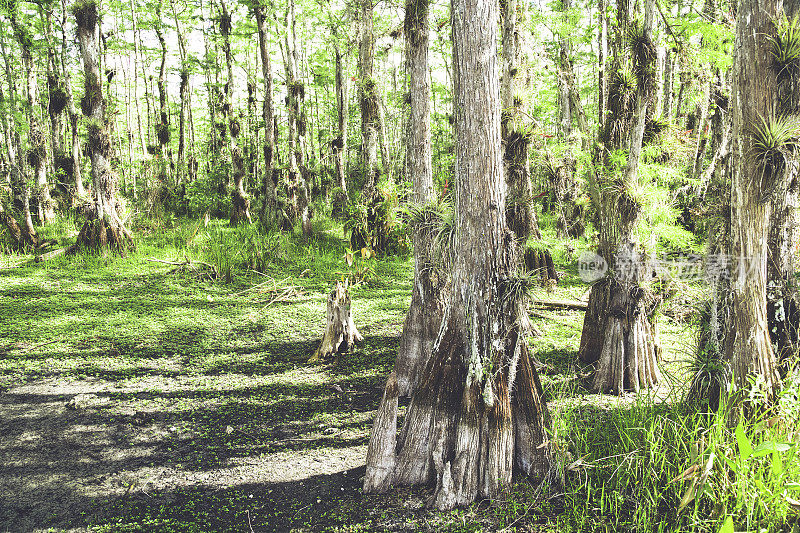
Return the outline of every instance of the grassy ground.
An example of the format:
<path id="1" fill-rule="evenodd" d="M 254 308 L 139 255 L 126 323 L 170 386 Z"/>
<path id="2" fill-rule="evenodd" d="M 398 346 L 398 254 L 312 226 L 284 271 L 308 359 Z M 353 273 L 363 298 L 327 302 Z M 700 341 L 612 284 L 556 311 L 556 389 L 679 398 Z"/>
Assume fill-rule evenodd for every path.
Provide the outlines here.
<path id="1" fill-rule="evenodd" d="M 364 496 L 360 488 L 371 420 L 381 396 L 381 386 L 392 365 L 410 296 L 412 269 L 410 257 L 344 262 L 345 243 L 337 226 L 321 224 L 313 241 L 180 220 L 165 227 L 143 225 L 138 250 L 122 260 L 83 255 L 34 265 L 27 256 L 0 256 L 0 531 L 314 531 L 445 530 L 595 531 L 716 530 L 727 514 L 759 518 L 758 510 L 743 512 L 736 502 L 718 509 L 700 497 L 680 512 L 677 507 L 690 481 L 669 482 L 711 451 L 708 446 L 691 456 L 692 442 L 711 434 L 712 422 L 701 426 L 672 405 L 685 378 L 682 363 L 692 350 L 694 331 L 686 324 L 666 319 L 661 326 L 669 379 L 657 392 L 619 398 L 590 394 L 585 387 L 585 370 L 574 366 L 581 325 L 579 312 L 555 312 L 534 321 L 544 335 L 531 340 L 538 357 L 551 368 L 542 376 L 553 419 L 553 438 L 558 475 L 542 487 L 520 482 L 504 502 L 483 502 L 447 514 L 426 510 L 427 489 L 399 490 L 385 496 Z M 353 314 L 365 341 L 354 352 L 321 367 L 305 363 L 322 336 L 327 290 L 342 276 L 361 283 L 353 290 Z M 578 280 L 572 254 L 553 248 L 565 278 L 551 297 L 580 298 L 588 288 Z M 772 519 L 759 521 L 776 531 L 793 524 L 790 506 L 771 506 Z M 191 271 L 151 260 L 182 262 L 186 257 L 214 264 L 219 278 L 212 281 L 205 266 Z M 773 493 L 800 480 L 787 461 L 785 484 L 769 488 Z"/>

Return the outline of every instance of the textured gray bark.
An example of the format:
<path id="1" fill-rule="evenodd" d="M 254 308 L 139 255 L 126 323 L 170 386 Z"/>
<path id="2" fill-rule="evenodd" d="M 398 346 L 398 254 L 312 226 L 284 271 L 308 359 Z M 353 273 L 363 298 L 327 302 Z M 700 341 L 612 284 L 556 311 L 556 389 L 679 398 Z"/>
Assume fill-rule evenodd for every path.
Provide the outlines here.
<path id="1" fill-rule="evenodd" d="M 407 166 L 406 175 L 411 177 L 413 183 L 414 201 L 420 207 L 435 201 L 432 166 L 430 118 L 430 96 L 431 90 L 428 61 L 429 49 L 429 0 L 410 0 L 406 3 L 405 22 L 406 49 L 410 96 L 410 114 L 407 132 Z M 441 321 L 442 294 L 444 273 L 437 269 L 431 256 L 432 235 L 423 228 L 417 228 L 413 234 L 415 268 L 411 304 L 404 323 L 395 369 L 398 391 L 401 396 L 410 396 L 416 387 L 420 374 L 426 363 Z"/>
<path id="2" fill-rule="evenodd" d="M 622 46 L 616 46 L 615 64 L 617 69 L 629 60 L 638 80 L 635 100 L 614 90 L 609 96 L 610 113 L 601 134 L 600 173 L 597 177 L 598 183 L 606 183 L 595 187 L 595 202 L 599 212 L 600 232 L 600 254 L 609 264 L 609 276 L 592 286 L 581 338 L 579 357 L 585 363 L 598 363 L 594 379 L 594 389 L 621 394 L 626 390 L 636 391 L 655 385 L 661 378 L 657 363 L 657 348 L 655 340 L 655 325 L 648 320 L 649 309 L 647 294 L 642 285 L 649 273 L 637 241 L 635 230 L 642 206 L 629 194 L 636 186 L 645 123 L 655 86 L 654 69 L 656 50 L 652 42 L 654 0 L 644 2 L 644 22 L 640 29 L 645 45 L 629 58 L 622 56 Z M 627 149 L 627 164 L 620 176 L 603 176 L 608 170 L 606 150 Z M 627 6 L 620 6 L 617 20 L 625 24 L 637 24 Z"/>
<path id="3" fill-rule="evenodd" d="M 778 79 L 772 64 L 768 43 L 780 0 L 740 0 L 737 11 L 736 42 L 733 72 L 732 108 L 733 112 L 733 156 L 734 166 L 731 191 L 731 253 L 737 267 L 732 273 L 731 288 L 732 312 L 727 324 L 725 355 L 730 359 L 734 382 L 740 388 L 747 388 L 751 377 L 759 377 L 768 396 L 774 394 L 780 384 L 773 348 L 767 327 L 766 292 L 767 242 L 771 204 L 765 201 L 774 190 L 776 179 L 772 168 L 763 168 L 752 155 L 753 131 L 751 126 L 755 121 L 773 116 L 775 111 Z"/>
<path id="4" fill-rule="evenodd" d="M 99 14 L 97 4 L 89 2 L 78 6 L 74 11 L 77 24 L 77 30 L 84 71 L 84 96 L 81 102 L 81 106 L 87 118 L 88 142 L 93 188 L 94 208 L 80 231 L 76 243 L 69 251 L 73 252 L 80 248 L 115 248 L 120 251 L 132 241 L 132 237 L 119 216 L 121 206 L 117 198 L 117 178 L 109 163 L 111 148 L 105 100 L 103 96 L 101 81 L 103 77 L 99 65 L 99 44 L 97 39 Z"/>
<path id="5" fill-rule="evenodd" d="M 516 262 L 513 239 L 505 220 L 506 191 L 502 165 L 500 115 L 501 106 L 497 60 L 497 3 L 490 0 L 452 0 L 454 57 L 456 152 L 455 206 L 458 243 L 454 255 L 451 291 L 440 330 L 421 381 L 414 394 L 398 440 L 393 480 L 395 485 L 437 483 L 430 504 L 442 510 L 470 503 L 479 497 L 498 498 L 509 485 L 515 464 L 527 474 L 541 477 L 549 468 L 549 449 L 545 432 L 546 408 L 525 339 L 523 302 L 511 295 Z M 392 460 L 379 450 L 392 450 L 391 443 L 375 436 L 370 443 L 369 457 L 385 457 L 378 465 L 387 465 Z M 389 413 L 382 418 L 382 423 L 392 419 Z"/>

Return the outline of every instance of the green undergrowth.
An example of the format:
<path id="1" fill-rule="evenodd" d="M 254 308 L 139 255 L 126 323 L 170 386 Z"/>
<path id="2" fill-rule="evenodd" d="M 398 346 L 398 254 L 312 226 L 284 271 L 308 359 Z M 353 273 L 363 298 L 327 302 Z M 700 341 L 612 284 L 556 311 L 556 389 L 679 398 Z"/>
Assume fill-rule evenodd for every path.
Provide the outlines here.
<path id="1" fill-rule="evenodd" d="M 35 264 L 29 255 L 0 255 L 0 390 L 8 400 L 34 406 L 51 401 L 69 403 L 76 385 L 96 387 L 96 399 L 85 410 L 55 410 L 61 432 L 89 431 L 112 436 L 109 445 L 78 444 L 81 458 L 113 452 L 116 461 L 91 463 L 89 480 L 110 479 L 96 495 L 83 497 L 69 510 L 28 518 L 30 529 L 117 531 L 375 531 L 394 530 L 483 531 L 692 531 L 716 533 L 729 516 L 738 531 L 790 532 L 798 523 L 792 501 L 800 500 L 800 461 L 796 455 L 800 406 L 796 373 L 783 397 L 781 414 L 737 427 L 720 416 L 689 413 L 681 404 L 696 333 L 692 320 L 664 318 L 660 323 L 666 381 L 658 390 L 616 398 L 590 392 L 590 369 L 575 364 L 583 318 L 578 311 L 544 311 L 532 319 L 540 334 L 529 341 L 542 365 L 541 380 L 552 416 L 553 474 L 545 484 L 516 483 L 507 497 L 442 514 L 425 509 L 430 489 L 398 489 L 386 495 L 362 495 L 363 461 L 373 414 L 380 401 L 382 385 L 393 364 L 411 291 L 413 263 L 410 257 L 378 256 L 350 249 L 340 226 L 323 218 L 315 223 L 314 236 L 260 231 L 254 226 L 229 227 L 225 222 L 173 218 L 136 222 L 137 246 L 123 257 L 80 254 Z M 322 336 L 328 290 L 342 278 L 353 283 L 353 315 L 364 339 L 354 352 L 320 366 L 306 363 Z M 559 244 L 547 229 L 544 238 L 563 277 L 552 292 L 536 288 L 536 299 L 583 299 L 589 288 L 577 275 L 577 256 L 592 245 L 586 237 Z M 26 457 L 37 458 L 37 447 L 22 438 L 31 428 L 10 421 L 2 429 Z M 21 523 L 10 507 L 0 506 L 0 524 Z M 50 383 L 51 396 L 13 391 Z M 42 468 L 59 470 L 61 463 L 42 458 Z M 66 477 L 86 474 L 65 469 Z M 62 483 L 46 490 L 66 491 Z M 163 475 L 171 484 L 157 485 Z"/>

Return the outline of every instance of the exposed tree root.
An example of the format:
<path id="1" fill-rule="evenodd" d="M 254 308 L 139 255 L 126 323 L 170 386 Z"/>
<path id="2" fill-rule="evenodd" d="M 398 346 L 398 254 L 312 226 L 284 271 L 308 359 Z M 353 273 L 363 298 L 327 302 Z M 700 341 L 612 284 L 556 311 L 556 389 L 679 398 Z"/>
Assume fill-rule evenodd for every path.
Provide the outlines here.
<path id="1" fill-rule="evenodd" d="M 116 213 L 99 218 L 94 214 L 86 220 L 80 231 L 75 244 L 69 247 L 66 253 L 70 255 L 77 253 L 80 249 L 95 251 L 100 251 L 104 252 L 110 249 L 124 257 L 126 248 L 134 246 L 133 238 L 130 232 L 119 219 Z"/>

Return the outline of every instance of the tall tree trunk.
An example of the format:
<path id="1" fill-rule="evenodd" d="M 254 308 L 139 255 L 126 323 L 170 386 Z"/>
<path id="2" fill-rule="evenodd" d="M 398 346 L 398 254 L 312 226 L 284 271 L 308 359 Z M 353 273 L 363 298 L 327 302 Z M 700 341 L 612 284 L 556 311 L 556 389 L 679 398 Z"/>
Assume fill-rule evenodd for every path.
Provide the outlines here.
<path id="1" fill-rule="evenodd" d="M 772 206 L 768 242 L 767 281 L 767 307 L 768 329 L 779 360 L 787 363 L 792 360 L 796 360 L 800 351 L 800 297 L 795 276 L 796 268 L 794 260 L 798 244 L 797 209 L 800 203 L 800 162 L 796 155 L 785 160 L 785 168 L 776 180 L 775 191 L 772 197 Z M 782 70 L 778 77 L 778 116 L 797 117 L 800 113 L 800 82 L 797 66 Z M 784 11 L 788 21 L 800 16 L 800 2 L 795 1 L 784 1 Z"/>
<path id="2" fill-rule="evenodd" d="M 753 125 L 761 121 L 775 121 L 776 113 L 778 81 L 770 50 L 769 37 L 774 32 L 773 21 L 777 20 L 779 0 L 739 0 L 737 12 L 736 41 L 733 75 L 732 109 L 733 115 L 734 170 L 731 191 L 731 216 L 732 260 L 739 262 L 732 274 L 731 287 L 732 312 L 726 326 L 727 331 L 725 353 L 730 361 L 735 383 L 741 389 L 749 388 L 749 379 L 756 376 L 769 396 L 776 392 L 780 384 L 773 347 L 769 335 L 766 302 L 767 267 L 767 242 L 771 206 L 768 200 L 785 169 L 781 160 L 774 158 L 777 154 L 761 153 L 754 147 L 755 135 Z"/>
<path id="3" fill-rule="evenodd" d="M 19 189 L 20 182 L 24 180 L 21 170 L 21 163 L 19 159 L 19 149 L 20 145 L 17 131 L 10 122 L 15 116 L 15 98 L 8 99 L 0 87 L 0 101 L 10 102 L 8 116 L 4 110 L 1 115 L 4 132 L 4 139 L 6 143 L 8 160 L 9 181 L 11 196 L 8 209 L 13 210 L 15 194 Z M 37 247 L 39 241 L 30 219 L 30 210 L 26 211 L 27 219 L 22 222 L 29 222 L 29 225 L 25 224 L 21 226 L 11 212 L 5 209 L 0 201 L 0 221 L 7 229 L 16 245 L 21 248 L 26 245 Z M 10 94 L 14 94 L 14 88 L 12 84 L 9 88 Z M 3 43 L 3 52 L 5 56 L 5 47 Z"/>
<path id="4" fill-rule="evenodd" d="M 349 109 L 348 86 L 345 70 L 346 57 L 342 55 L 335 31 L 334 32 L 335 77 L 336 104 L 337 108 L 337 126 L 336 135 L 331 144 L 334 157 L 335 171 L 338 186 L 340 190 L 337 197 L 333 198 L 332 210 L 335 216 L 340 216 L 344 214 L 348 200 L 348 192 L 346 166 L 346 159 L 348 147 L 348 125 Z"/>
<path id="5" fill-rule="evenodd" d="M 656 50 L 652 40 L 654 0 L 646 0 L 644 4 L 644 23 L 637 23 L 631 13 L 621 5 L 617 15 L 620 29 L 617 35 L 634 32 L 640 37 L 640 47 L 628 58 L 623 57 L 622 46 L 616 46 L 615 67 L 617 71 L 611 85 L 609 97 L 609 115 L 601 135 L 598 158 L 601 162 L 595 194 L 600 224 L 600 255 L 609 265 L 609 275 L 592 286 L 581 338 L 579 356 L 582 361 L 589 363 L 598 362 L 593 385 L 599 391 L 621 394 L 626 390 L 638 391 L 656 384 L 661 379 L 657 363 L 654 327 L 648 319 L 649 312 L 645 289 L 641 285 L 649 272 L 637 241 L 635 230 L 642 206 L 631 194 L 638 180 L 638 167 L 648 109 L 655 86 L 654 73 Z M 609 150 L 627 149 L 627 165 L 620 175 L 602 176 L 609 168 L 607 159 Z M 625 84 L 620 83 L 620 70 L 626 60 L 637 77 L 635 95 L 626 92 Z"/>
<path id="6" fill-rule="evenodd" d="M 144 70 L 144 63 L 141 59 L 140 44 L 141 40 L 137 17 L 137 11 L 135 7 L 135 0 L 130 0 L 130 6 L 131 20 L 133 32 L 134 56 L 134 66 L 133 64 L 134 75 L 133 98 L 136 111 L 136 118 L 138 138 L 138 142 L 141 147 L 142 154 L 147 154 L 147 138 L 143 132 L 142 115 L 139 105 L 139 73 L 138 66 L 141 65 Z M 134 192 L 136 189 L 135 185 L 136 180 L 134 177 Z M 147 116 L 149 119 L 149 108 Z M 143 77 L 146 84 L 146 77 Z"/>
<path id="7" fill-rule="evenodd" d="M 187 140 L 190 121 L 191 102 L 190 75 L 186 46 L 186 37 L 181 25 L 174 0 L 170 0 L 178 39 L 180 58 L 181 63 L 179 92 L 180 96 L 179 131 L 179 139 L 177 159 L 177 168 L 176 185 L 181 184 L 184 180 L 193 181 L 194 177 L 193 167 L 194 157 L 194 151 L 189 149 Z"/>
<path id="8" fill-rule="evenodd" d="M 299 55 L 296 34 L 295 5 L 294 0 L 290 0 L 287 11 L 286 22 L 287 26 L 285 64 L 287 81 L 289 125 L 288 137 L 289 166 L 288 170 L 290 221 L 299 220 L 304 237 L 312 234 L 310 199 L 311 192 L 308 179 L 310 174 L 305 161 L 305 137 L 307 129 L 306 117 L 303 112 L 303 100 L 305 96 L 305 87 L 302 81 L 298 79 L 297 72 Z"/>
<path id="9" fill-rule="evenodd" d="M 583 211 L 576 202 L 580 193 L 580 185 L 576 179 L 577 163 L 574 153 L 577 142 L 576 137 L 580 137 L 582 149 L 586 151 L 589 147 L 590 135 L 588 121 L 580 97 L 572 59 L 572 40 L 566 31 L 559 35 L 559 50 L 557 76 L 561 105 L 561 111 L 563 115 L 561 119 L 563 140 L 568 144 L 561 161 L 550 165 L 558 219 L 556 225 L 559 238 L 576 237 L 584 233 Z M 605 14 L 601 12 L 601 42 L 600 46 L 603 62 L 605 62 Z M 601 106 L 605 109 L 605 74 L 601 71 L 599 95 Z M 572 4 L 571 0 L 563 0 L 561 4 L 565 20 L 571 15 Z M 578 124 L 578 136 L 573 135 L 573 124 Z"/>
<path id="10" fill-rule="evenodd" d="M 171 132 L 167 98 L 166 74 L 167 47 L 161 24 L 162 1 L 160 1 L 156 10 L 155 27 L 154 27 L 161 49 L 161 56 L 158 74 L 157 83 L 159 102 L 159 119 L 155 127 L 155 132 L 159 147 L 159 156 L 161 160 L 162 173 L 159 177 L 167 187 L 173 185 L 172 174 L 172 152 L 169 146 L 171 138 Z"/>
<path id="11" fill-rule="evenodd" d="M 87 195 L 83 182 L 82 161 L 79 130 L 79 116 L 76 108 L 71 85 L 71 76 L 67 64 L 68 48 L 67 29 L 68 10 L 66 0 L 62 0 L 61 5 L 62 12 L 61 23 L 62 38 L 61 43 L 61 64 L 64 75 L 64 84 L 67 101 L 67 110 L 70 121 L 70 151 L 72 180 L 75 186 L 75 194 L 73 198 L 73 207 L 77 198 L 86 199 Z"/>
<path id="12" fill-rule="evenodd" d="M 26 156 L 27 161 L 31 168 L 37 189 L 37 197 L 38 219 L 41 224 L 48 224 L 55 219 L 54 203 L 51 197 L 47 176 L 47 142 L 46 135 L 42 127 L 40 117 L 39 93 L 33 54 L 33 37 L 28 29 L 17 18 L 17 13 L 13 10 L 10 14 L 10 21 L 21 50 L 21 60 L 26 82 L 26 113 L 29 126 L 28 135 L 28 148 Z"/>
<path id="13" fill-rule="evenodd" d="M 497 3 L 491 0 L 452 0 L 455 92 L 456 159 L 455 196 L 458 245 L 454 251 L 452 289 L 439 334 L 419 385 L 413 396 L 399 438 L 395 432 L 397 390 L 395 375 L 390 375 L 370 442 L 365 490 L 382 491 L 394 485 L 413 485 L 436 481 L 431 504 L 442 510 L 467 504 L 479 497 L 497 498 L 509 487 L 514 467 L 529 475 L 541 476 L 549 469 L 549 450 L 545 430 L 547 411 L 519 318 L 524 314 L 522 299 L 515 298 L 517 284 L 513 237 L 507 227 L 504 212 L 506 198 L 501 147 L 501 106 L 497 57 Z"/>
<path id="14" fill-rule="evenodd" d="M 99 31 L 99 9 L 96 3 L 90 1 L 76 5 L 73 11 L 76 20 L 78 37 L 84 70 L 84 96 L 81 102 L 82 109 L 87 118 L 88 142 L 95 203 L 77 238 L 76 244 L 71 247 L 72 253 L 80 248 L 96 249 L 110 247 L 122 251 L 125 246 L 132 241 L 132 237 L 120 218 L 120 204 L 117 198 L 117 186 L 116 177 L 109 163 L 111 147 L 105 101 L 102 90 L 102 76 L 99 64 L 99 45 L 97 35 Z"/>
<path id="15" fill-rule="evenodd" d="M 262 199 L 260 219 L 262 225 L 267 225 L 277 221 L 278 213 L 277 187 L 280 174 L 276 167 L 274 160 L 276 149 L 276 142 L 272 126 L 274 118 L 272 67 L 268 43 L 267 18 L 264 11 L 266 8 L 259 1 L 255 8 L 255 13 L 258 31 L 259 49 L 263 80 L 263 95 L 262 117 L 264 125 L 264 168 L 261 183 L 261 191 Z"/>
<path id="16" fill-rule="evenodd" d="M 405 174 L 413 180 L 414 203 L 424 211 L 435 199 L 432 166 L 430 115 L 429 40 L 429 0 L 407 0 L 405 8 L 404 32 L 406 40 L 406 60 L 409 77 L 410 111 L 407 132 L 407 167 Z M 443 269 L 437 268 L 431 253 L 434 236 L 422 223 L 412 234 L 414 246 L 414 280 L 410 307 L 406 316 L 395 366 L 398 394 L 409 397 L 416 388 L 421 373 L 426 364 L 441 321 L 444 274 Z"/>
<path id="17" fill-rule="evenodd" d="M 30 209 L 30 196 L 25 169 L 23 149 L 20 134 L 21 126 L 19 122 L 21 114 L 16 104 L 19 100 L 10 57 L 7 50 L 3 31 L 0 34 L 0 47 L 3 57 L 10 105 L 9 118 L 11 122 L 8 126 L 8 149 L 9 159 L 12 164 L 10 176 L 10 182 L 12 193 L 12 201 L 17 211 L 21 211 L 23 225 L 19 228 L 25 243 L 36 247 L 39 241 L 32 220 Z M 16 231 L 12 229 L 12 235 L 16 235 Z"/>
<path id="18" fill-rule="evenodd" d="M 361 116 L 362 141 L 361 154 L 364 177 L 363 198 L 369 201 L 376 193 L 376 186 L 380 173 L 378 162 L 379 105 L 376 81 L 373 76 L 375 38 L 373 16 L 373 0 L 360 0 L 360 12 L 361 34 L 358 59 L 359 79 L 359 97 Z"/>
<path id="19" fill-rule="evenodd" d="M 527 12 L 524 2 L 509 0 L 503 4 L 502 23 L 502 74 L 501 95 L 502 107 L 501 130 L 504 150 L 503 154 L 504 172 L 508 198 L 506 214 L 507 225 L 514 234 L 520 247 L 525 250 L 524 260 L 526 269 L 536 274 L 545 285 L 550 280 L 557 281 L 558 277 L 549 251 L 539 246 L 525 248 L 529 240 L 540 241 L 542 237 L 533 203 L 533 194 L 529 171 L 528 151 L 531 138 L 527 127 L 528 116 L 524 108 L 522 81 L 526 76 L 526 68 L 521 58 L 525 32 L 520 30 Z M 566 113 L 571 118 L 569 88 L 564 93 Z"/>
<path id="20" fill-rule="evenodd" d="M 62 113 L 66 105 L 65 93 L 61 85 L 61 75 L 54 45 L 52 23 L 53 12 L 49 10 L 41 13 L 45 28 L 45 37 L 47 45 L 47 79 L 48 97 L 47 108 L 50 119 L 51 163 L 50 171 L 56 172 L 56 161 L 62 157 L 63 126 Z"/>
<path id="21" fill-rule="evenodd" d="M 599 21 L 598 38 L 599 42 L 598 47 L 598 129 L 602 131 L 604 127 L 607 109 L 607 65 L 606 65 L 608 54 L 608 21 L 606 13 L 607 0 L 598 0 L 598 15 Z"/>
<path id="22" fill-rule="evenodd" d="M 366 220 L 366 227 L 360 227 L 351 232 L 350 241 L 352 248 L 357 249 L 365 246 L 380 251 L 387 245 L 388 235 L 384 217 L 381 212 L 384 199 L 377 187 L 381 172 L 378 162 L 379 136 L 381 132 L 381 124 L 379 91 L 374 74 L 374 48 L 375 44 L 374 23 L 374 0 L 360 0 L 360 37 L 358 59 L 359 83 L 359 101 L 362 139 L 361 150 L 361 162 L 364 182 L 361 200 L 367 211 Z"/>
<path id="23" fill-rule="evenodd" d="M 233 182 L 233 188 L 231 194 L 232 203 L 230 218 L 230 225 L 234 226 L 243 222 L 251 223 L 250 208 L 250 201 L 244 190 L 245 166 L 241 147 L 238 142 L 238 137 L 241 130 L 241 124 L 238 118 L 234 115 L 233 104 L 233 86 L 234 82 L 233 69 L 233 63 L 230 40 L 230 32 L 232 28 L 231 16 L 224 1 L 220 0 L 221 11 L 220 24 L 220 32 L 223 38 L 223 49 L 225 56 L 227 75 L 223 107 L 223 112 L 228 120 L 229 141 L 228 146 L 230 152 Z"/>

